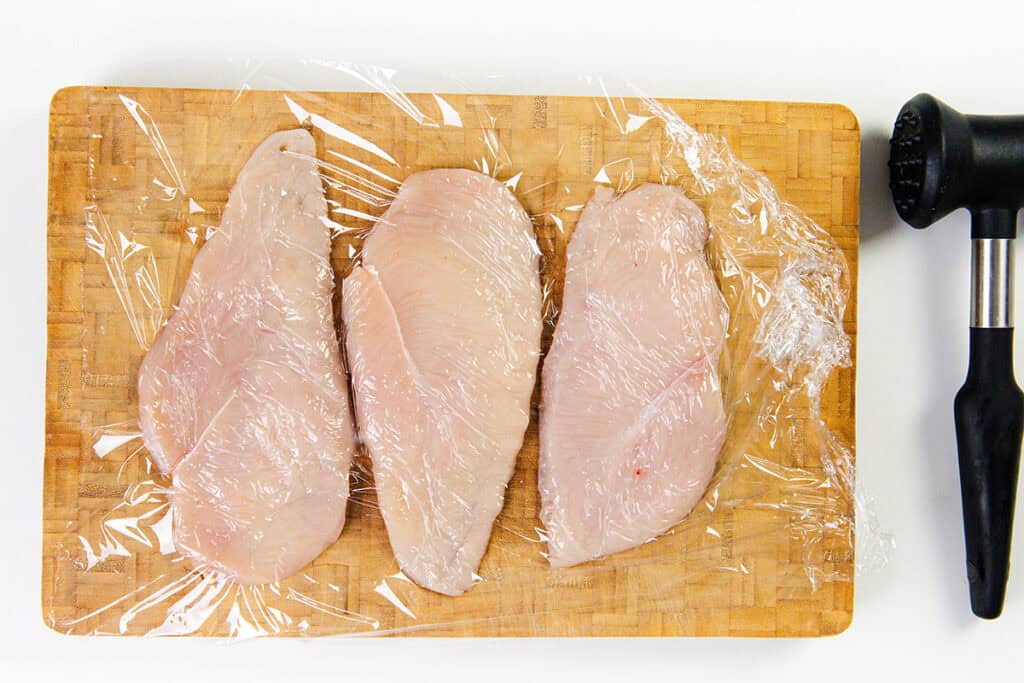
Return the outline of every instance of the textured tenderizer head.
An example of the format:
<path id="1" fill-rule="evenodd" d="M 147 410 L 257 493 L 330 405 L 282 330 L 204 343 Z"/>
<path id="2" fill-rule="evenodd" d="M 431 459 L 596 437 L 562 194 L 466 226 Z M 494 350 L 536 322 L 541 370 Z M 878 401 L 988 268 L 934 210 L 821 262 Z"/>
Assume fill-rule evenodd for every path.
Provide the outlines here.
<path id="1" fill-rule="evenodd" d="M 890 142 L 890 188 L 897 211 L 902 219 L 916 228 L 925 228 L 960 205 L 959 197 L 970 170 L 968 162 L 970 149 L 969 132 L 965 126 L 965 117 L 930 95 L 920 94 L 905 104 L 898 115 Z"/>
<path id="2" fill-rule="evenodd" d="M 902 219 L 915 228 L 925 228 L 958 208 L 970 208 L 975 215 L 988 210 L 1017 210 L 1024 202 L 1024 116 L 984 116 L 964 115 L 930 94 L 919 94 L 907 102 L 899 112 L 890 141 L 889 185 L 897 212 Z M 974 237 L 989 236 L 976 234 L 979 228 L 984 231 L 987 221 L 980 221 L 981 225 L 971 226 Z"/>

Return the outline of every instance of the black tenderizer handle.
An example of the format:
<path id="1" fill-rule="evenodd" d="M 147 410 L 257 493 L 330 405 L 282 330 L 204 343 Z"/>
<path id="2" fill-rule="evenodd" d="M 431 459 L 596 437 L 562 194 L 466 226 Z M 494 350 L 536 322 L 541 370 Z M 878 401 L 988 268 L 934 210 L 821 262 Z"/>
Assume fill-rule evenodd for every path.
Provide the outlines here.
<path id="1" fill-rule="evenodd" d="M 1013 328 L 971 328 L 970 333 L 970 360 L 967 379 L 953 401 L 960 471 L 968 577 L 972 610 L 977 616 L 990 619 L 1000 616 L 1008 577 L 1012 525 L 1024 415 L 1024 396 L 1014 380 L 1012 360 Z"/>
<path id="2" fill-rule="evenodd" d="M 986 207 L 972 209 L 970 351 L 967 378 L 953 402 L 960 471 L 968 580 L 972 610 L 978 617 L 995 618 L 1001 614 L 1008 579 L 1011 539 L 1024 417 L 1024 395 L 1016 383 L 1013 364 L 1013 288 L 1016 209 Z"/>

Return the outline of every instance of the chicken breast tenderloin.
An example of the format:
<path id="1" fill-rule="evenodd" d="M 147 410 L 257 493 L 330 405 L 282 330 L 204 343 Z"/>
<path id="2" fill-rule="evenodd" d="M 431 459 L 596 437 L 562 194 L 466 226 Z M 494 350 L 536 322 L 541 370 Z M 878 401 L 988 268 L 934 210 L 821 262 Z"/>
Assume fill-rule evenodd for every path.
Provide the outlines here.
<path id="1" fill-rule="evenodd" d="M 369 449 L 380 507 L 398 564 L 406 575 L 421 586 L 443 594 L 458 595 L 469 589 L 486 548 L 528 424 L 542 329 L 539 252 L 528 216 L 503 183 L 468 170 L 434 170 L 410 175 L 365 242 L 361 263 L 342 284 L 347 349 L 360 437 Z"/>
<path id="2" fill-rule="evenodd" d="M 571 566 L 645 543 L 681 521 L 701 498 L 711 478 L 727 427 L 717 367 L 728 323 L 728 311 L 702 252 L 709 233 L 702 212 L 677 188 L 648 183 L 616 199 L 609 188 L 599 188 L 585 208 L 567 249 L 567 267 L 561 313 L 543 370 L 540 427 L 539 489 L 542 501 L 541 517 L 547 531 L 550 564 L 557 567 Z"/>
<path id="3" fill-rule="evenodd" d="M 138 383 L 140 421 L 145 444 L 160 471 L 173 477 L 169 498 L 172 509 L 174 546 L 201 568 L 218 570 L 242 584 L 273 582 L 300 570 L 336 540 L 345 522 L 349 467 L 355 441 L 343 365 L 332 313 L 333 280 L 326 204 L 311 135 L 301 129 L 272 134 L 257 148 L 240 173 L 225 208 L 220 228 L 198 252 L 177 310 L 159 334 L 141 365 Z"/>

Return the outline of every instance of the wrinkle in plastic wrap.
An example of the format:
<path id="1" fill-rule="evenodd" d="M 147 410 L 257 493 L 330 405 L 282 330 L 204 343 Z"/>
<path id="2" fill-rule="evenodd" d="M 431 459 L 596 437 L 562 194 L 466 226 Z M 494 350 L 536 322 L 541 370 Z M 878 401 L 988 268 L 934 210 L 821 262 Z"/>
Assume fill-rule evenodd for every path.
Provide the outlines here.
<path id="1" fill-rule="evenodd" d="M 324 210 L 299 202 L 297 220 L 314 219 L 333 240 L 334 294 L 330 302 L 330 271 L 298 288 L 308 306 L 280 294 L 287 273 L 274 258 L 311 258 L 325 264 L 313 245 L 295 248 L 284 224 L 265 246 L 228 248 L 195 287 L 191 304 L 210 318 L 237 322 L 251 311 L 210 312 L 219 302 L 216 277 L 230 279 L 239 258 L 281 296 L 275 319 L 299 328 L 287 348 L 269 341 L 260 359 L 248 358 L 248 391 L 277 402 L 271 411 L 250 405 L 263 432 L 191 435 L 187 450 L 205 439 L 223 448 L 248 449 L 261 439 L 299 453 L 330 425 L 343 435 L 348 405 L 321 410 L 338 389 L 323 390 L 323 370 L 307 374 L 312 386 L 304 396 L 282 396 L 272 377 L 313 357 L 331 364 L 330 334 L 309 331 L 332 316 L 339 341 L 350 327 L 347 351 L 363 445 L 404 438 L 421 440 L 471 434 L 480 452 L 453 454 L 454 464 L 424 495 L 468 495 L 452 514 L 485 516 L 430 531 L 455 534 L 455 554 L 468 533 L 486 553 L 482 565 L 464 561 L 458 599 L 421 588 L 431 580 L 404 573 L 396 562 L 398 536 L 416 537 L 415 523 L 382 519 L 374 470 L 391 482 L 391 500 L 408 502 L 410 478 L 388 478 L 387 464 L 360 451 L 353 457 L 348 483 L 324 484 L 324 470 L 344 471 L 344 461 L 313 457 L 322 474 L 298 471 L 267 455 L 264 473 L 253 474 L 244 463 L 218 475 L 216 460 L 193 476 L 205 484 L 205 501 L 231 520 L 219 535 L 206 526 L 202 552 L 182 552 L 180 486 L 143 446 L 134 404 L 119 423 L 93 426 L 90 457 L 117 466 L 116 481 L 124 494 L 62 551 L 79 572 L 133 573 L 135 584 L 71 618 L 51 619 L 56 629 L 71 633 L 173 635 L 378 634 L 486 627 L 480 632 L 499 634 L 501 622 L 525 617 L 535 630 L 550 617 L 581 610 L 628 611 L 627 598 L 614 593 L 616 572 L 635 571 L 632 588 L 687 619 L 687 602 L 669 598 L 716 584 L 714 576 L 755 573 L 774 566 L 777 557 L 757 567 L 762 539 L 788 538 L 807 585 L 791 591 L 816 590 L 828 582 L 851 582 L 855 499 L 852 452 L 821 416 L 822 391 L 836 368 L 851 364 L 851 343 L 842 326 L 851 283 L 844 255 L 831 238 L 798 208 L 781 200 L 768 178 L 741 163 L 721 137 L 696 131 L 670 107 L 650 97 L 612 98 L 603 82 L 590 80 L 588 106 L 621 143 L 584 182 L 563 182 L 557 174 L 536 172 L 596 154 L 586 130 L 558 145 L 553 159 L 540 159 L 535 147 L 543 127 L 512 134 L 501 123 L 511 115 L 507 101 L 441 94 L 407 95 L 395 85 L 396 73 L 384 69 L 317 63 L 338 76 L 338 88 L 369 87 L 379 96 L 369 99 L 294 91 L 264 93 L 247 86 L 216 103 L 225 113 L 188 126 L 151 113 L 143 98 L 119 93 L 116 136 L 134 125 L 136 183 L 128 189 L 97 174 L 85 216 L 87 246 L 119 302 L 119 316 L 139 357 L 149 350 L 188 293 L 186 282 L 199 248 L 241 237 L 224 234 L 225 199 L 257 144 L 275 131 L 305 127 L 316 140 L 316 153 L 296 155 L 317 173 L 326 191 Z M 536 477 L 540 372 L 530 324 L 515 331 L 502 318 L 525 320 L 538 305 L 541 364 L 559 317 L 566 246 L 573 226 L 598 187 L 626 194 L 646 181 L 682 188 L 705 212 L 710 233 L 704 252 L 729 310 L 719 370 L 726 434 L 708 487 L 689 516 L 641 546 L 566 569 L 549 566 Z M 528 209 L 537 239 L 505 256 L 456 236 L 440 247 L 411 239 L 362 258 L 366 237 L 399 195 L 405 177 L 432 168 L 465 168 L 494 179 Z M 203 554 L 231 557 L 230 535 L 249 528 L 251 546 L 286 548 L 312 534 L 312 561 L 274 581 L 247 580 Z M 252 528 L 280 499 L 314 491 L 347 505 L 347 522 L 307 531 L 310 510 L 295 514 L 295 530 Z M 444 273 L 478 273 L 477 324 L 456 315 L 460 330 L 444 330 L 449 321 L 417 320 L 416 296 L 435 302 L 453 293 Z M 396 384 L 391 403 L 360 402 L 360 391 L 387 393 L 388 320 L 404 323 L 395 355 L 410 353 L 407 395 L 427 395 L 404 412 Z M 540 291 L 510 290 L 508 278 L 487 281 L 488 258 L 538 263 Z M 473 379 L 476 395 L 458 381 L 459 367 L 415 366 L 440 345 L 447 338 L 473 373 L 490 362 L 490 379 Z M 343 309 L 376 287 L 384 293 L 378 319 L 354 335 L 363 319 Z M 513 361 L 522 366 L 519 408 L 496 404 Z M 494 434 L 503 434 L 505 457 L 480 479 L 478 458 L 496 443 Z M 222 355 L 233 346 L 212 322 L 201 331 Z M 437 259 L 464 259 L 453 271 L 433 270 L 422 250 L 433 248 Z M 498 350 L 487 347 L 487 324 L 509 331 Z M 269 183 L 282 197 L 248 199 L 260 206 L 285 206 L 287 190 Z M 507 425 L 476 419 L 488 411 L 520 415 Z M 274 301 L 250 288 L 249 306 L 274 308 Z M 100 329 L 83 341 L 97 353 L 107 339 Z M 212 188 L 204 180 L 211 167 L 226 181 Z M 366 274 L 364 286 L 347 280 L 354 266 Z M 207 374 L 192 389 L 218 391 Z M 539 97 L 527 117 L 546 119 Z M 327 418 L 309 423 L 304 405 Z M 358 376 L 366 362 L 379 375 Z M 257 494 L 244 493 L 250 474 Z M 246 522 L 247 504 L 259 509 Z"/>

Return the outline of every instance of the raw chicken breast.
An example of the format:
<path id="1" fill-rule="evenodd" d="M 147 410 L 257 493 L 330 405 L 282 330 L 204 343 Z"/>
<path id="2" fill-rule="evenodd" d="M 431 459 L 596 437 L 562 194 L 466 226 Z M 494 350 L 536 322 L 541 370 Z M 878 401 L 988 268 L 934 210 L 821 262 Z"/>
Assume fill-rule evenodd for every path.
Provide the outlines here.
<path id="1" fill-rule="evenodd" d="M 541 518 L 547 530 L 550 563 L 557 567 L 571 566 L 642 544 L 677 524 L 701 498 L 711 478 L 727 427 L 717 368 L 729 314 L 702 251 L 709 233 L 702 212 L 678 188 L 647 184 L 616 199 L 609 188 L 599 188 L 585 208 L 567 250 L 567 267 L 562 307 L 551 349 L 544 362 L 540 427 L 539 489 L 542 497 Z"/>
<path id="2" fill-rule="evenodd" d="M 240 173 L 224 211 L 221 227 L 199 251 L 176 312 L 164 327 L 142 363 L 138 384 L 140 421 L 145 443 L 161 472 L 172 475 L 173 536 L 175 547 L 201 567 L 220 571 L 243 584 L 271 582 L 300 570 L 336 540 L 345 522 L 349 467 L 355 440 L 341 355 L 332 313 L 333 275 L 325 198 L 317 167 L 314 140 L 305 130 L 274 133 L 259 146 Z"/>
<path id="3" fill-rule="evenodd" d="M 434 170 L 411 175 L 365 242 L 361 263 L 343 283 L 343 299 L 347 349 L 360 435 L 371 456 L 379 502 L 396 558 L 404 574 L 422 586 L 447 595 L 459 595 L 470 587 L 490 537 L 528 423 L 542 328 L 539 253 L 528 216 L 504 184 L 478 173 L 464 170 Z"/>

